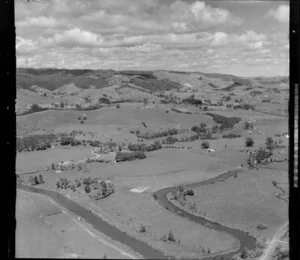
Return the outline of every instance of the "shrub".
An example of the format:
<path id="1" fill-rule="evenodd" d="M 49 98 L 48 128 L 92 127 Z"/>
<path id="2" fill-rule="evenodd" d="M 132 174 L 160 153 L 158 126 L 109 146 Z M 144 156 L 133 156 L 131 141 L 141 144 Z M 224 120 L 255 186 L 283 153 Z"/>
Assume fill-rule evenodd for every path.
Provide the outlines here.
<path id="1" fill-rule="evenodd" d="M 120 109 L 120 104 L 116 104 L 116 108 L 119 109 Z"/>
<path id="2" fill-rule="evenodd" d="M 257 162 L 257 163 L 261 163 L 264 160 L 271 156 L 272 153 L 267 151 L 261 147 L 256 151 L 256 152 L 254 157 Z"/>
<path id="3" fill-rule="evenodd" d="M 253 147 L 254 143 L 254 141 L 251 137 L 247 137 L 245 140 L 245 146 L 248 147 Z"/>
<path id="4" fill-rule="evenodd" d="M 205 141 L 203 143 L 202 141 L 201 147 L 205 149 L 208 149 L 210 146 L 209 142 Z"/>
<path id="5" fill-rule="evenodd" d="M 189 190 L 184 191 L 184 195 L 194 196 L 192 195 L 194 195 L 194 191 L 191 189 L 187 189 Z"/>
<path id="6" fill-rule="evenodd" d="M 142 223 L 139 228 L 139 232 L 142 233 L 146 232 L 146 228 Z"/>
<path id="7" fill-rule="evenodd" d="M 84 189 L 86 193 L 90 193 L 91 191 L 90 186 L 88 185 L 86 185 Z"/>
<path id="8" fill-rule="evenodd" d="M 266 148 L 270 150 L 274 149 L 274 142 L 273 138 L 269 137 L 267 137 L 266 140 Z"/>
<path id="9" fill-rule="evenodd" d="M 45 183 L 42 175 L 40 174 L 38 178 L 38 184 L 42 184 Z"/>
<path id="10" fill-rule="evenodd" d="M 223 130 L 226 129 L 231 129 L 235 126 L 234 125 L 240 122 L 241 118 L 235 117 L 228 117 L 217 114 L 211 113 L 205 113 L 208 115 L 212 116 L 214 121 L 220 125 L 219 129 Z"/>
<path id="11" fill-rule="evenodd" d="M 39 184 L 37 176 L 30 176 L 29 179 L 28 179 L 31 185 L 38 185 Z"/>
<path id="12" fill-rule="evenodd" d="M 168 241 L 173 242 L 177 241 L 176 240 L 175 237 L 171 231 L 170 230 L 167 237 Z"/>
<path id="13" fill-rule="evenodd" d="M 84 121 L 82 120 L 81 119 L 80 124 L 84 124 Z"/>
<path id="14" fill-rule="evenodd" d="M 223 134 L 223 136 L 221 137 L 225 138 L 229 138 L 229 139 L 233 138 L 237 138 L 241 137 L 241 134 L 235 132 L 231 132 L 227 134 Z"/>
<path id="15" fill-rule="evenodd" d="M 80 120 L 81 120 L 81 116 L 78 116 L 77 119 Z"/>
<path id="16" fill-rule="evenodd" d="M 83 184 L 86 185 L 90 185 L 91 183 L 92 182 L 90 177 L 86 178 L 83 179 Z"/>
<path id="17" fill-rule="evenodd" d="M 146 158 L 146 156 L 144 152 L 142 151 L 135 151 L 133 152 L 117 152 L 116 156 L 116 160 L 117 162 L 124 161 L 129 161 L 137 159 L 142 159 Z"/>
<path id="18" fill-rule="evenodd" d="M 267 229 L 267 227 L 261 224 L 260 223 L 257 227 L 257 229 L 262 230 Z"/>
<path id="19" fill-rule="evenodd" d="M 31 113 L 36 112 L 37 112 L 45 110 L 46 109 L 41 108 L 40 106 L 36 104 L 32 104 L 30 108 L 30 112 L 33 112 Z"/>
<path id="20" fill-rule="evenodd" d="M 251 123 L 247 121 L 244 123 L 244 130 L 254 129 L 253 128 L 253 123 Z"/>

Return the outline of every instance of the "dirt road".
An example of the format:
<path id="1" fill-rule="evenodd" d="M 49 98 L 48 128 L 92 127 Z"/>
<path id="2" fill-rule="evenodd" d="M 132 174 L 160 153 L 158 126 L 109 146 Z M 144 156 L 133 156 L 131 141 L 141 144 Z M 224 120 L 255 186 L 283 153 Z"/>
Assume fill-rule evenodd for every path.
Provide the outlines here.
<path id="1" fill-rule="evenodd" d="M 268 244 L 268 245 L 263 254 L 260 258 L 259 260 L 269 260 L 274 252 L 275 249 L 278 244 L 278 243 L 282 237 L 288 230 L 288 224 L 289 224 L 288 222 L 286 223 L 278 229 L 271 241 Z"/>

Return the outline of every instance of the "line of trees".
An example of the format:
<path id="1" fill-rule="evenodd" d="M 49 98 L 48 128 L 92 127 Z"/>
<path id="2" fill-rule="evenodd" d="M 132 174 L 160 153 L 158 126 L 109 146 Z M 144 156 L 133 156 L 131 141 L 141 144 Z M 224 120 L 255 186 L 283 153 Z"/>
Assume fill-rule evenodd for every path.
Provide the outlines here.
<path id="1" fill-rule="evenodd" d="M 131 161 L 137 159 L 145 159 L 146 157 L 145 153 L 142 151 L 135 151 L 133 152 L 117 152 L 116 155 L 116 162 L 129 161 Z"/>

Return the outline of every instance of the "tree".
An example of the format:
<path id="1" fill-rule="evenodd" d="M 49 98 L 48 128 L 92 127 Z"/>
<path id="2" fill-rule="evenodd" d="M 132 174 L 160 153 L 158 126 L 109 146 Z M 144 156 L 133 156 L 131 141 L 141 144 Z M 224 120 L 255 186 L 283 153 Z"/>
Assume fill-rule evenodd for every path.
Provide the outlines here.
<path id="1" fill-rule="evenodd" d="M 205 149 L 208 149 L 210 146 L 209 142 L 205 141 L 203 143 L 202 141 L 201 147 Z"/>
<path id="2" fill-rule="evenodd" d="M 253 128 L 253 124 L 247 121 L 244 123 L 244 130 L 248 130 Z"/>
<path id="3" fill-rule="evenodd" d="M 42 175 L 40 174 L 38 178 L 38 183 L 41 184 L 45 183 Z"/>
<path id="4" fill-rule="evenodd" d="M 64 108 L 64 103 L 62 102 L 60 102 L 60 108 Z"/>
<path id="5" fill-rule="evenodd" d="M 85 188 L 84 188 L 86 193 L 90 193 L 91 191 L 90 186 L 88 185 L 86 185 Z"/>
<path id="6" fill-rule="evenodd" d="M 146 106 L 148 103 L 148 99 L 146 98 L 144 98 L 143 101 L 144 106 Z"/>
<path id="7" fill-rule="evenodd" d="M 247 137 L 245 140 L 245 146 L 248 147 L 253 147 L 254 143 L 254 141 L 251 137 Z"/>
<path id="8" fill-rule="evenodd" d="M 120 104 L 116 104 L 116 108 L 119 109 L 120 109 Z"/>
<path id="9" fill-rule="evenodd" d="M 41 107 L 36 104 L 32 104 L 30 109 L 32 112 L 36 112 L 41 110 Z"/>
<path id="10" fill-rule="evenodd" d="M 271 137 L 267 137 L 266 140 L 266 148 L 270 150 L 274 149 L 274 141 Z"/>

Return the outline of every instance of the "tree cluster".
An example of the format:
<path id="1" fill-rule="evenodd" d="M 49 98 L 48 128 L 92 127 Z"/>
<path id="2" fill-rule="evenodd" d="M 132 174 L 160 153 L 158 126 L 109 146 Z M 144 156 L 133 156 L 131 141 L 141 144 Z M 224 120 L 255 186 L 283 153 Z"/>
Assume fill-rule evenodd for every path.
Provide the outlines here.
<path id="1" fill-rule="evenodd" d="M 164 137 L 172 135 L 180 134 L 178 133 L 183 132 L 175 128 L 171 128 L 166 130 L 154 132 L 147 132 L 141 133 L 138 129 L 136 132 L 136 136 L 139 138 L 143 138 L 149 140 Z"/>
<path id="2" fill-rule="evenodd" d="M 241 137 L 241 134 L 236 132 L 231 132 L 227 134 L 223 134 L 223 136 L 221 137 L 231 139 L 233 138 L 237 138 Z"/>
<path id="3" fill-rule="evenodd" d="M 16 143 L 16 147 L 17 151 L 21 152 L 25 150 L 25 151 L 44 150 L 51 147 L 51 144 L 57 140 L 57 137 L 53 134 L 47 134 L 43 135 L 35 135 L 22 137 L 17 137 Z"/>
<path id="4" fill-rule="evenodd" d="M 146 144 L 133 144 L 129 143 L 128 148 L 131 151 L 142 151 L 146 152 L 158 150 L 162 148 L 162 146 L 160 142 L 158 141 L 156 141 L 152 144 L 147 146 Z"/>
<path id="5" fill-rule="evenodd" d="M 146 157 L 145 153 L 142 151 L 136 151 L 132 152 L 117 152 L 116 155 L 116 160 L 117 162 L 126 161 L 131 161 L 137 159 L 145 159 Z"/>
<path id="6" fill-rule="evenodd" d="M 32 185 L 36 185 L 45 183 L 42 175 L 41 174 L 37 176 L 30 176 L 28 179 L 29 183 Z"/>
<path id="7" fill-rule="evenodd" d="M 219 128 L 220 130 L 231 129 L 233 128 L 235 124 L 239 123 L 241 120 L 241 118 L 235 117 L 227 117 L 222 115 L 211 113 L 207 113 L 207 115 L 210 115 L 217 124 L 220 124 Z"/>

